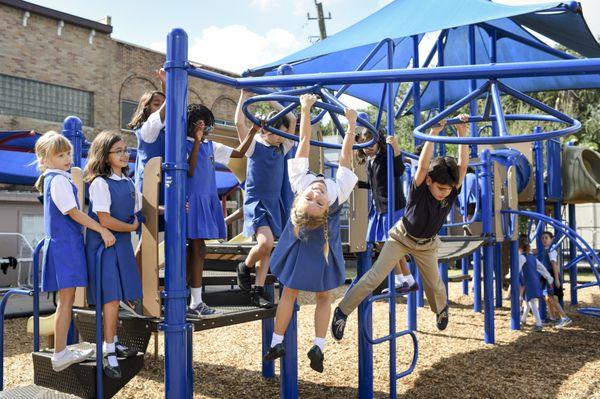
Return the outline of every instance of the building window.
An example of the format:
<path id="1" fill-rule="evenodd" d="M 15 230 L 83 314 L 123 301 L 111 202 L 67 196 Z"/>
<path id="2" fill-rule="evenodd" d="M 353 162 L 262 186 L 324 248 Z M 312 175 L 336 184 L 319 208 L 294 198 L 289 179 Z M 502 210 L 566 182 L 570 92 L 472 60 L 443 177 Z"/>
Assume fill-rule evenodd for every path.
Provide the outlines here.
<path id="1" fill-rule="evenodd" d="M 121 100 L 121 129 L 128 130 L 132 130 L 127 126 L 131 120 L 138 105 L 138 102 L 126 100 Z"/>
<path id="2" fill-rule="evenodd" d="M 27 117 L 56 122 L 62 122 L 66 116 L 73 115 L 79 117 L 85 126 L 92 126 L 93 106 L 93 94 L 90 92 L 6 75 L 0 74 L 0 93 L 2 93 L 2 101 L 0 101 L 0 113 L 15 116 Z"/>
<path id="3" fill-rule="evenodd" d="M 34 248 L 40 241 L 44 239 L 45 235 L 44 224 L 44 219 L 43 214 L 20 214 L 20 233 L 26 238 L 29 243 Z"/>

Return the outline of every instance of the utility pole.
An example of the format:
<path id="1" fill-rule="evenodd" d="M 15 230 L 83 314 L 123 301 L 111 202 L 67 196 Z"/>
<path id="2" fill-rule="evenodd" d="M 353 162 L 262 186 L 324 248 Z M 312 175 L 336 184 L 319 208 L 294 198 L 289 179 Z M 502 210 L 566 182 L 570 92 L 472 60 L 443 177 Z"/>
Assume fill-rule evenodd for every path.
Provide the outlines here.
<path id="1" fill-rule="evenodd" d="M 325 20 L 331 19 L 331 13 L 329 12 L 327 17 L 324 16 L 323 5 L 321 1 L 314 0 L 317 10 L 317 17 L 311 17 L 309 12 L 307 15 L 307 20 L 318 20 L 319 27 L 320 33 L 320 40 L 324 40 L 327 36 L 326 29 Z"/>

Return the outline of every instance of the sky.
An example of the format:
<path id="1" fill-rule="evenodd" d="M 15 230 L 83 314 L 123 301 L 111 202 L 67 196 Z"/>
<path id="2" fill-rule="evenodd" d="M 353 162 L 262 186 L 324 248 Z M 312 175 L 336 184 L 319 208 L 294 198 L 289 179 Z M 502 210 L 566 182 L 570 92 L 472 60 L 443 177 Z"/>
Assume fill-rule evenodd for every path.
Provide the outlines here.
<path id="1" fill-rule="evenodd" d="M 108 15 L 112 16 L 113 38 L 141 46 L 164 52 L 166 47 L 166 36 L 171 29 L 178 27 L 185 29 L 189 38 L 189 60 L 237 73 L 274 61 L 310 45 L 310 37 L 319 34 L 317 21 L 307 21 L 307 11 L 313 17 L 317 16 L 314 0 L 178 0 L 165 1 L 149 0 L 144 1 L 132 0 L 29 0 L 30 2 L 92 20 L 101 20 Z M 355 23 L 391 2 L 391 0 L 323 0 L 325 15 L 331 14 L 331 20 L 326 20 L 327 34 L 332 35 Z M 580 0 L 587 23 L 595 36 L 600 35 L 600 0 Z M 494 0 L 499 3 L 510 4 L 522 4 L 546 2 L 550 0 Z"/>

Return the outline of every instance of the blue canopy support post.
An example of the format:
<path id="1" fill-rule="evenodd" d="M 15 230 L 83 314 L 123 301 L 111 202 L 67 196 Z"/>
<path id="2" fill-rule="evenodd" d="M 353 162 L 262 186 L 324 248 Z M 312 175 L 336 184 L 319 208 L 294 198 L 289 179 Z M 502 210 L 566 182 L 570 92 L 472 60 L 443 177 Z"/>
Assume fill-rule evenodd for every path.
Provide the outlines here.
<path id="1" fill-rule="evenodd" d="M 577 282 L 578 278 L 577 273 L 577 264 L 573 264 L 569 269 L 570 289 L 570 304 L 575 307 L 578 303 Z M 568 219 L 569 227 L 575 231 L 576 231 L 576 211 L 575 204 L 568 204 Z M 569 259 L 571 262 L 577 258 L 577 248 L 571 239 L 569 242 Z"/>
<path id="2" fill-rule="evenodd" d="M 358 373 L 359 399 L 373 399 L 373 350 L 372 346 L 368 341 L 364 331 L 366 328 L 368 336 L 372 336 L 372 313 L 367 309 L 372 305 L 367 301 L 372 295 L 368 295 L 360 304 L 358 308 L 358 321 L 359 325 L 358 342 L 358 356 L 359 360 L 358 369 Z M 367 247 L 365 252 L 358 253 L 357 270 L 357 280 L 371 268 L 372 259 L 371 250 L 371 244 L 367 242 Z M 365 328 L 359 328 L 362 324 Z"/>
<path id="3" fill-rule="evenodd" d="M 270 341 L 272 337 L 274 329 L 274 319 L 262 319 L 262 357 L 263 359 L 270 347 Z M 269 362 L 262 360 L 262 376 L 265 378 L 273 378 L 275 375 L 275 365 L 273 360 Z M 270 284 L 264 287 L 266 295 L 271 298 L 275 298 L 274 286 Z"/>
<path id="4" fill-rule="evenodd" d="M 169 399 L 190 398 L 190 394 L 193 390 L 188 370 L 193 366 L 189 363 L 190 357 L 191 345 L 189 332 L 193 325 L 186 323 L 186 305 L 188 294 L 186 287 L 186 245 L 184 231 L 177 227 L 185 225 L 185 198 L 187 171 L 186 152 L 185 148 L 187 125 L 187 93 L 188 75 L 186 71 L 188 56 L 188 35 L 181 29 L 172 29 L 167 38 L 167 50 L 165 67 L 166 75 L 166 113 L 165 120 L 166 136 L 164 173 L 165 181 L 165 289 L 162 293 L 165 319 L 160 328 L 165 333 L 165 397 Z"/>
<path id="5" fill-rule="evenodd" d="M 417 327 L 417 313 L 416 309 L 418 300 L 419 293 L 412 292 L 408 294 L 407 301 L 407 326 L 410 331 L 416 331 Z M 420 123 L 420 85 L 418 81 L 415 81 L 412 88 L 413 92 L 412 96 L 413 98 L 413 124 L 416 128 Z M 417 34 L 416 36 L 412 36 L 413 44 L 413 68 L 419 68 L 419 38 Z M 411 264 L 411 273 L 414 273 L 416 268 L 413 261 Z M 415 138 L 414 143 L 415 147 L 420 144 Z M 419 281 L 419 289 L 421 290 L 422 285 Z"/>
<path id="6" fill-rule="evenodd" d="M 562 243 L 557 249 L 559 256 L 557 262 L 558 262 L 560 283 L 564 291 L 563 265 L 562 260 L 563 259 L 562 254 Z M 561 209 L 562 208 L 561 201 L 555 201 L 553 209 L 553 216 L 556 221 L 562 222 L 562 218 Z M 564 308 L 564 298 L 559 298 L 560 305 Z M 556 231 L 555 240 L 559 238 L 560 232 Z"/>
<path id="7" fill-rule="evenodd" d="M 469 267 L 471 258 L 471 256 L 467 256 L 462 258 L 461 263 L 461 272 L 463 276 L 467 275 L 469 271 Z M 468 284 L 468 280 L 464 279 L 461 284 L 462 290 L 462 294 L 464 295 L 468 295 L 469 291 Z"/>
<path id="8" fill-rule="evenodd" d="M 495 287 L 495 308 L 502 308 L 502 283 L 503 279 L 502 270 L 502 244 L 497 242 L 494 246 L 494 265 Z"/>
<path id="9" fill-rule="evenodd" d="M 480 249 L 473 252 L 473 288 L 474 304 L 473 308 L 474 312 L 482 313 L 482 276 L 481 264 L 482 258 Z"/>
<path id="10" fill-rule="evenodd" d="M 511 317 L 511 330 L 520 330 L 520 296 L 519 291 L 520 287 L 519 276 L 519 263 L 518 241 L 510 241 L 510 283 Z"/>
<path id="11" fill-rule="evenodd" d="M 390 399 L 396 399 L 396 393 L 397 378 L 396 367 L 396 302 L 395 297 L 391 296 L 388 301 L 389 309 L 389 332 L 390 336 L 389 347 L 389 359 Z M 392 145 L 388 144 L 386 147 L 387 155 L 387 190 L 388 200 L 387 209 L 388 215 L 386 229 L 390 230 L 393 226 L 392 220 L 395 209 L 394 187 L 396 183 L 394 177 L 394 153 Z M 395 94 L 393 90 L 393 83 L 386 83 L 386 97 L 387 136 L 395 139 L 394 134 L 394 106 Z M 394 69 L 394 43 L 390 40 L 387 47 L 387 69 Z M 388 286 L 390 294 L 395 292 L 395 278 L 393 270 L 388 277 Z M 418 36 L 417 38 L 417 52 L 418 50 Z"/>
<path id="12" fill-rule="evenodd" d="M 494 326 L 493 281 L 494 247 L 488 243 L 483 250 L 483 268 L 484 310 L 484 342 L 488 344 L 495 344 L 495 338 Z M 482 168 L 481 174 L 483 181 L 481 189 L 482 206 L 483 236 L 488 238 L 492 238 L 493 224 L 493 202 L 492 185 L 491 181 L 492 177 L 492 163 L 489 150 L 485 149 L 481 154 Z"/>
<path id="13" fill-rule="evenodd" d="M 299 307 L 296 301 L 293 306 L 293 311 L 291 319 L 284 336 L 284 345 L 286 355 L 280 359 L 280 395 L 281 399 L 298 399 L 298 372 L 297 349 L 297 312 Z M 284 287 L 280 284 L 280 289 L 282 293 Z"/>
<path id="14" fill-rule="evenodd" d="M 536 213 L 545 214 L 545 199 L 544 178 L 543 174 L 544 170 L 543 149 L 543 143 L 540 141 L 536 141 L 533 146 L 533 149 L 535 161 L 535 189 Z M 540 224 L 536 238 L 536 246 L 539 252 L 543 246 L 541 239 L 541 232 L 545 229 L 543 221 L 539 221 Z M 547 309 L 545 300 L 540 300 L 540 316 L 543 321 L 547 320 Z M 540 126 L 536 126 L 533 131 L 534 134 L 541 134 L 542 130 Z"/>
<path id="15" fill-rule="evenodd" d="M 476 63 L 475 33 L 475 26 L 471 24 L 468 28 L 469 62 L 470 65 L 475 65 Z M 478 112 L 477 107 L 477 99 L 472 99 L 469 103 L 469 113 L 471 117 L 477 115 Z M 473 137 L 477 136 L 478 132 L 477 125 L 475 122 L 470 122 L 470 135 Z M 469 81 L 469 93 L 474 92 L 477 88 L 477 82 L 474 78 Z M 476 146 L 471 146 L 471 151 L 470 158 L 478 158 L 477 148 Z"/>

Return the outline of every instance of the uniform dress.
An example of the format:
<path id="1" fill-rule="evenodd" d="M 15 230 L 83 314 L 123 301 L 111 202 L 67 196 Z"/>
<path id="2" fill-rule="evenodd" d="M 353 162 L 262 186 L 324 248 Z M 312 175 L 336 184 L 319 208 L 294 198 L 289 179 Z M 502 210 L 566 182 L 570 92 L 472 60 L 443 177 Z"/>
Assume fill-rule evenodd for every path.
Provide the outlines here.
<path id="1" fill-rule="evenodd" d="M 196 165 L 193 176 L 187 178 L 187 192 L 188 212 L 186 225 L 188 239 L 226 239 L 226 229 L 222 207 L 217 190 L 215 168 L 215 162 L 226 164 L 229 160 L 233 149 L 224 145 L 207 140 L 204 140 L 199 147 Z M 194 144 L 194 139 L 188 138 L 187 145 L 189 158 Z"/>
<path id="2" fill-rule="evenodd" d="M 343 284 L 345 280 L 345 269 L 340 232 L 340 212 L 342 204 L 348 199 L 358 179 L 350 169 L 339 166 L 336 175 L 336 180 L 326 179 L 321 175 L 312 174 L 308 169 L 308 158 L 295 158 L 288 161 L 288 170 L 291 187 L 295 194 L 299 195 L 314 182 L 320 180 L 325 182 L 329 201 L 328 230 L 329 253 L 326 260 L 324 254 L 324 225 L 312 230 L 300 229 L 299 236 L 295 237 L 293 224 L 288 220 L 283 232 L 271 257 L 270 269 L 283 285 L 295 289 L 314 292 L 323 292 L 337 287 Z"/>
<path id="3" fill-rule="evenodd" d="M 79 208 L 77 201 L 77 189 L 71 182 L 69 173 L 54 169 L 47 169 L 45 174 L 43 194 L 44 200 L 44 220 L 45 236 L 42 251 L 42 290 L 46 292 L 57 291 L 64 288 L 83 287 L 87 286 L 87 271 L 82 226 L 66 214 L 73 208 Z"/>
<path id="4" fill-rule="evenodd" d="M 131 233 L 125 232 L 113 232 L 116 239 L 116 244 L 103 250 L 102 259 L 102 304 L 114 301 L 131 301 L 142 298 L 142 290 L 140 278 L 135 260 L 134 251 L 131 240 Z M 111 217 L 126 223 L 132 223 L 136 214 L 141 207 L 141 196 L 130 179 L 113 174 L 110 178 L 96 177 L 90 185 L 90 203 L 88 215 L 98 222 L 97 212 L 108 212 Z M 96 255 L 99 247 L 104 243 L 100 234 L 87 228 L 86 237 L 86 254 L 88 265 L 89 290 L 87 292 L 88 303 L 95 304 L 95 285 Z"/>
<path id="5" fill-rule="evenodd" d="M 538 258 L 544 266 L 550 275 L 554 276 L 554 272 L 551 263 L 551 261 L 557 262 L 557 252 L 554 250 L 549 252 L 549 248 L 542 247 L 538 254 Z M 542 285 L 542 289 L 545 290 L 548 295 L 553 295 L 557 294 L 557 296 L 561 297 L 563 296 L 562 289 L 557 289 L 548 285 L 544 279 L 541 280 Z M 560 278 L 560 271 L 559 276 Z"/>
<path id="6" fill-rule="evenodd" d="M 285 193 L 283 189 L 284 184 L 289 185 L 284 179 L 285 171 L 285 157 L 293 145 L 289 139 L 277 146 L 268 145 L 260 136 L 255 136 L 251 146 L 246 153 L 247 161 L 247 175 L 245 183 L 245 193 L 243 209 L 244 213 L 244 235 L 250 237 L 256 234 L 258 227 L 269 226 L 274 236 L 279 237 L 283 228 L 283 223 L 286 214 L 284 200 L 281 196 Z"/>
<path id="7" fill-rule="evenodd" d="M 521 254 L 519 257 L 520 271 L 520 284 L 525 287 L 525 299 L 528 301 L 535 298 L 542 298 L 543 296 L 542 286 L 540 278 L 544 278 L 550 285 L 554 281 L 543 265 L 536 258 L 536 257 L 530 254 L 525 255 Z"/>

